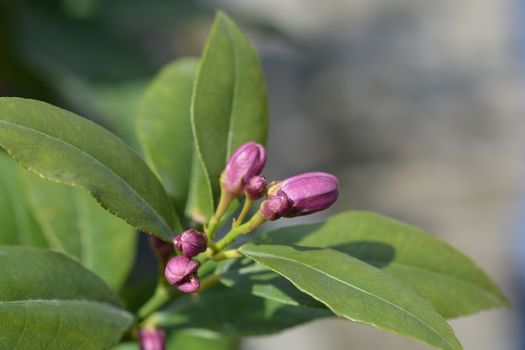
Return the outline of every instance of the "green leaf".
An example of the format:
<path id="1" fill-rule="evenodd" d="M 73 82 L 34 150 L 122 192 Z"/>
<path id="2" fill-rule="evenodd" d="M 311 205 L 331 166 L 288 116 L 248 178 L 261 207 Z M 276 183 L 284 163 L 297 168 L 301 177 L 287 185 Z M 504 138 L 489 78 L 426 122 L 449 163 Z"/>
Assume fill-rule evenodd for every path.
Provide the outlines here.
<path id="1" fill-rule="evenodd" d="M 255 50 L 246 37 L 230 18 L 219 11 L 216 17 L 203 53 L 199 66 L 192 104 L 192 115 L 193 129 L 199 154 L 207 175 L 210 180 L 215 197 L 218 197 L 219 178 L 227 159 L 237 147 L 246 142 L 253 141 L 265 143 L 267 137 L 268 123 L 268 113 L 266 89 L 262 68 Z"/>
<path id="2" fill-rule="evenodd" d="M 188 201 L 186 205 L 185 215 L 195 221 L 202 224 L 207 223 L 214 213 L 214 199 L 209 180 L 207 177 L 202 164 L 197 154 L 195 152 L 192 161 L 192 168 Z"/>
<path id="3" fill-rule="evenodd" d="M 18 170 L 19 166 L 5 154 L 0 153 L 0 245 L 9 245 L 13 244 L 20 245 L 26 245 L 42 247 L 47 247 L 47 242 L 29 207 L 25 197 L 23 196 L 24 190 L 18 176 Z"/>
<path id="4" fill-rule="evenodd" d="M 198 61 L 197 59 L 188 58 L 178 60 L 164 67 L 148 87 L 142 99 L 136 121 L 136 130 L 148 163 L 152 169 L 156 172 L 163 183 L 169 195 L 174 199 L 177 209 L 183 212 L 188 193 L 190 179 L 193 150 L 194 145 L 191 124 L 190 110 L 194 79 Z"/>
<path id="5" fill-rule="evenodd" d="M 109 132 L 95 124 L 72 113 L 46 103 L 28 99 L 1 97 L 0 102 L 0 145 L 8 151 L 21 165 L 48 180 L 86 189 L 108 210 L 143 231 L 154 234 L 163 239 L 169 240 L 174 228 L 180 229 L 177 217 L 168 197 L 159 181 L 140 158 L 121 140 Z"/>
<path id="6" fill-rule="evenodd" d="M 441 349 L 458 349 L 462 348 L 453 331 L 443 318 L 424 300 L 382 271 L 353 257 L 330 249 L 313 249 L 274 245 L 260 245 L 249 243 L 238 249 L 241 253 L 285 277 L 299 289 L 325 304 L 336 314 L 349 320 L 368 324 L 381 329 L 420 340 Z"/>
<path id="7" fill-rule="evenodd" d="M 307 306 L 324 308 L 324 305 L 307 294 L 300 291 L 290 282 L 284 278 L 261 265 L 252 261 L 251 259 L 246 258 L 238 260 L 227 260 L 221 263 L 219 270 L 220 282 L 227 286 L 247 291 L 257 296 L 277 301 L 284 304 L 299 306 Z"/>
<path id="8" fill-rule="evenodd" d="M 156 313 L 155 321 L 159 327 L 178 328 L 187 327 L 212 330 L 227 335 L 237 336 L 270 334 L 323 317 L 334 315 L 327 310 L 286 305 L 268 299 L 264 299 L 232 288 L 219 285 L 199 294 L 198 299 L 190 296 L 184 296 L 171 303 L 167 308 Z"/>
<path id="9" fill-rule="evenodd" d="M 436 310 L 444 317 L 449 318 L 470 314 L 481 310 L 509 305 L 507 300 L 495 283 L 478 267 L 470 259 L 447 243 L 436 238 L 419 229 L 380 215 L 364 212 L 345 212 L 332 217 L 326 221 L 319 223 L 282 228 L 269 233 L 260 238 L 259 242 L 267 244 L 294 245 L 305 247 L 315 247 L 330 248 L 350 255 L 370 264 L 382 269 L 431 303 Z"/>
<path id="10" fill-rule="evenodd" d="M 46 181 L 33 174 L 21 169 L 20 174 L 27 190 L 27 194 L 34 213 L 48 240 L 48 244 L 51 248 L 68 253 L 78 258 L 84 266 L 103 278 L 108 284 L 116 290 L 120 288 L 126 279 L 134 260 L 136 248 L 137 236 L 133 228 L 120 219 L 103 210 L 88 194 L 82 191 Z"/>
<path id="11" fill-rule="evenodd" d="M 0 327 L 2 331 L 0 335 L 0 346 L 6 349 L 90 349 L 97 350 L 110 347 L 118 342 L 122 335 L 132 323 L 132 315 L 121 309 L 117 298 L 106 284 L 96 276 L 71 259 L 61 253 L 29 247 L 5 247 L 0 247 Z"/>

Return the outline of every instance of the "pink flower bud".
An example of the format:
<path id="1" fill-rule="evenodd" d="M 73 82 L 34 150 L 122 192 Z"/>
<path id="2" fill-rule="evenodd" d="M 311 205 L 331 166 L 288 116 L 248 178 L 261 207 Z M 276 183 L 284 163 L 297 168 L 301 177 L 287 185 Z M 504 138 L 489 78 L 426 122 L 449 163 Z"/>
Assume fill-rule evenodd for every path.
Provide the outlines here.
<path id="1" fill-rule="evenodd" d="M 196 274 L 197 270 L 199 266 L 199 263 L 187 257 L 183 256 L 177 256 L 170 259 L 167 264 L 165 270 L 165 276 L 168 283 L 172 284 L 177 284 L 192 275 Z"/>
<path id="2" fill-rule="evenodd" d="M 266 152 L 263 146 L 254 142 L 249 142 L 242 145 L 233 153 L 228 162 L 225 169 L 221 175 L 221 183 L 223 188 L 232 195 L 237 196 L 242 195 L 246 184 L 252 177 L 260 174 L 266 162 Z"/>
<path id="3" fill-rule="evenodd" d="M 339 183 L 338 179 L 333 175 L 321 172 L 311 172 L 291 177 L 276 184 L 272 190 L 275 196 L 286 196 L 290 203 L 290 206 L 286 212 L 281 215 L 285 217 L 292 217 L 304 215 L 323 210 L 328 208 L 337 200 Z"/>
<path id="4" fill-rule="evenodd" d="M 200 253 L 205 251 L 207 247 L 207 237 L 202 233 L 194 229 L 189 229 L 179 234 L 174 237 L 173 242 L 178 250 L 182 252 L 184 256 L 192 258 L 191 257 L 195 256 Z"/>
<path id="5" fill-rule="evenodd" d="M 163 331 L 155 329 L 139 329 L 140 349 L 143 350 L 165 350 L 165 335 Z"/>
<path id="6" fill-rule="evenodd" d="M 276 195 L 262 202 L 260 209 L 260 211 L 263 217 L 268 220 L 275 220 L 279 218 L 285 214 L 290 208 L 290 203 L 288 199 L 285 195 Z"/>
<path id="7" fill-rule="evenodd" d="M 252 200 L 256 200 L 262 197 L 266 192 L 266 181 L 264 177 L 265 176 L 258 175 L 256 176 L 251 177 L 245 186 L 245 192 L 246 196 Z"/>
<path id="8" fill-rule="evenodd" d="M 200 287 L 200 280 L 199 278 L 196 274 L 192 274 L 183 279 L 182 281 L 176 284 L 176 286 L 181 292 L 186 293 L 192 293 L 198 291 Z"/>

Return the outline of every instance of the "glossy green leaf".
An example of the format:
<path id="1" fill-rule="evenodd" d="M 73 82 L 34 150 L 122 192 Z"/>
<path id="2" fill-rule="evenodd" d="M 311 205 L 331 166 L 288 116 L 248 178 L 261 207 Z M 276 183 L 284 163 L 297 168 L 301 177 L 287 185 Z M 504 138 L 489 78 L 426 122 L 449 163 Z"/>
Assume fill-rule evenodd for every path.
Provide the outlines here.
<path id="1" fill-rule="evenodd" d="M 190 218 L 194 221 L 202 224 L 207 223 L 214 213 L 214 200 L 211 185 L 197 154 L 195 152 L 192 161 L 192 168 L 188 201 L 185 210 L 186 216 Z"/>
<path id="2" fill-rule="evenodd" d="M 20 173 L 33 211 L 44 232 L 50 247 L 57 250 L 66 252 L 78 258 L 83 265 L 101 277 L 112 287 L 117 290 L 124 282 L 134 261 L 137 238 L 134 229 L 123 221 L 104 210 L 86 193 L 77 189 L 46 181 L 27 171 L 20 169 Z"/>
<path id="3" fill-rule="evenodd" d="M 481 310 L 509 305 L 507 300 L 495 283 L 470 259 L 447 243 L 436 238 L 419 229 L 380 215 L 364 212 L 345 212 L 332 217 L 325 222 L 281 228 L 265 235 L 258 240 L 268 244 L 297 245 L 304 247 L 317 247 L 330 248 L 350 255 L 382 269 L 431 303 L 440 314 L 447 318 L 470 314 Z"/>
<path id="4" fill-rule="evenodd" d="M 334 315 L 327 310 L 286 305 L 268 299 L 260 298 L 245 292 L 219 285 L 200 293 L 198 299 L 190 296 L 184 296 L 171 303 L 167 308 L 156 314 L 155 320 L 160 327 L 179 328 L 187 327 L 212 330 L 227 335 L 257 335 L 270 334 L 323 317 Z"/>
<path id="5" fill-rule="evenodd" d="M 249 242 L 239 249 L 241 253 L 285 277 L 299 289 L 325 304 L 335 313 L 341 317 L 354 321 L 368 324 L 383 330 L 414 338 L 439 348 L 450 350 L 462 348 L 449 325 L 429 304 L 386 273 L 366 263 L 342 253 L 329 249 L 313 249 L 274 245 L 259 245 Z"/>
<path id="6" fill-rule="evenodd" d="M 248 141 L 255 141 L 261 143 L 265 143 L 267 137 L 268 123 L 268 113 L 266 89 L 262 68 L 255 50 L 246 37 L 230 18 L 219 11 L 216 17 L 203 53 L 199 66 L 192 104 L 192 115 L 193 129 L 199 154 L 207 175 L 210 180 L 215 197 L 218 197 L 218 180 L 227 159 L 238 146 Z"/>
<path id="7" fill-rule="evenodd" d="M 148 87 L 141 101 L 136 122 L 136 130 L 148 163 L 153 170 L 157 173 L 168 193 L 174 200 L 177 208 L 182 212 L 187 198 L 190 180 L 192 158 L 194 145 L 191 124 L 190 110 L 194 79 L 198 60 L 189 58 L 178 60 L 164 67 Z"/>
<path id="8" fill-rule="evenodd" d="M 258 263 L 254 263 L 251 259 L 245 258 L 246 259 L 224 261 L 219 268 L 220 281 L 225 285 L 247 291 L 255 295 L 280 302 L 280 303 L 299 306 L 298 305 L 324 308 L 324 305 L 307 294 L 300 291 L 289 281 Z"/>
<path id="9" fill-rule="evenodd" d="M 29 247 L 3 246 L 0 250 L 0 321 L 0 347 L 7 349 L 90 349 L 97 350 L 107 348 L 117 343 L 132 322 L 132 315 L 121 309 L 117 298 L 106 284 L 94 274 L 83 268 L 80 264 L 61 253 Z"/>
<path id="10" fill-rule="evenodd" d="M 18 170 L 19 166 L 11 159 L 6 154 L 0 153 L 0 245 L 9 245 L 13 244 L 20 245 L 26 245 L 42 247 L 47 247 L 47 242 L 30 209 L 24 194 L 24 188 L 18 176 Z"/>
<path id="11" fill-rule="evenodd" d="M 177 217 L 168 197 L 159 181 L 140 158 L 121 140 L 109 132 L 95 124 L 72 113 L 46 103 L 27 99 L 1 97 L 0 102 L 0 145 L 8 151 L 21 165 L 48 180 L 86 189 L 107 209 L 141 230 L 155 235 L 169 241 L 174 228 L 180 229 Z"/>

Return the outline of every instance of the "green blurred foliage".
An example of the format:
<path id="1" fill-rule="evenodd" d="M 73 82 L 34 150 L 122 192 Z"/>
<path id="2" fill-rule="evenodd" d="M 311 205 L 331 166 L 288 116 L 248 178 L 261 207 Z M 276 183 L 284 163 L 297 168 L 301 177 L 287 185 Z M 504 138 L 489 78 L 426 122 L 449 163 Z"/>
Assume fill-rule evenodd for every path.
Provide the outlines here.
<path id="1" fill-rule="evenodd" d="M 70 109 L 93 120 L 114 132 L 137 150 L 136 141 L 133 131 L 133 119 L 136 112 L 136 103 L 146 84 L 161 67 L 182 52 L 200 53 L 194 39 L 195 29 L 185 29 L 202 16 L 212 17 L 212 9 L 203 9 L 192 1 L 180 1 L 158 0 L 151 1 L 133 0 L 102 1 L 96 0 L 0 0 L 0 92 L 0 96 L 15 96 L 39 99 Z M 183 40 L 177 37 L 181 31 L 185 33 Z"/>

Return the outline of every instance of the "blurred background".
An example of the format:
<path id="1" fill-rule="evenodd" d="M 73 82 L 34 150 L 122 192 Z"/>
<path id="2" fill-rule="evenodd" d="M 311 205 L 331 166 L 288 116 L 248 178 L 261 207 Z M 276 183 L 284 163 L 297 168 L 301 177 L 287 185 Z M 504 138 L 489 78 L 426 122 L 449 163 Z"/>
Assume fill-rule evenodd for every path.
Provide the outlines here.
<path id="1" fill-rule="evenodd" d="M 525 2 L 520 0 L 434 1 L 406 0 L 250 0 L 185 1 L 153 0 L 0 0 L 0 94 L 35 98 L 48 101 L 80 113 L 113 130 L 132 145 L 136 145 L 132 124 L 137 102 L 145 85 L 161 67 L 177 57 L 199 56 L 216 8 L 225 9 L 251 37 L 262 59 L 268 83 L 271 119 L 268 178 L 280 178 L 304 171 L 321 170 L 335 173 L 341 180 L 342 194 L 332 212 L 351 208 L 377 211 L 423 227 L 467 253 L 494 278 L 511 300 L 512 310 L 494 310 L 451 321 L 465 349 L 525 349 L 525 327 L 519 323 L 525 300 L 525 84 Z M 368 327 L 334 319 L 317 321 L 271 337 L 249 338 L 242 343 L 245 350 L 288 349 L 430 349 L 424 345 Z M 304 219 L 318 220 L 321 215 Z"/>

